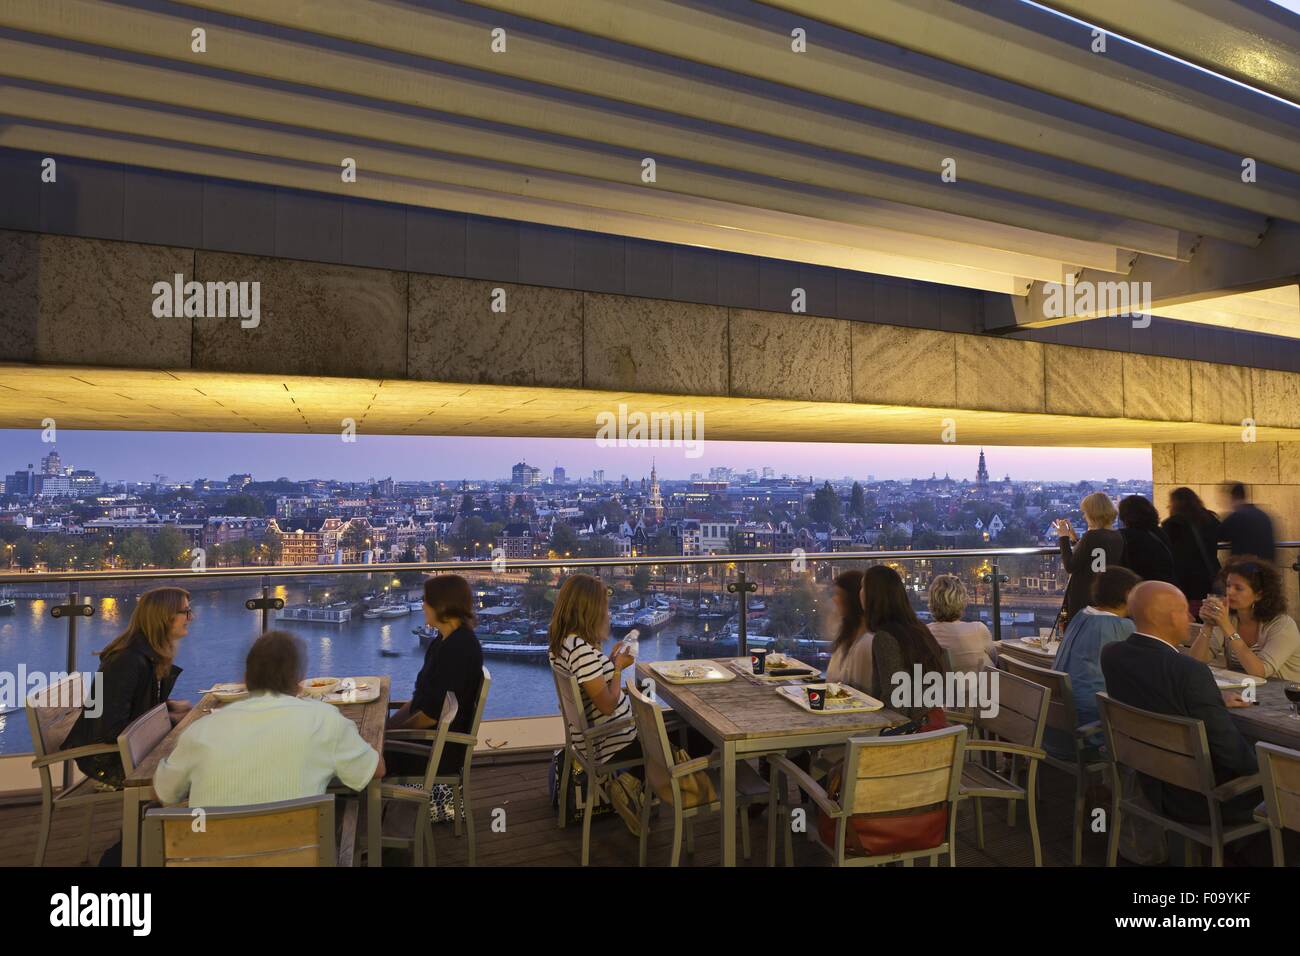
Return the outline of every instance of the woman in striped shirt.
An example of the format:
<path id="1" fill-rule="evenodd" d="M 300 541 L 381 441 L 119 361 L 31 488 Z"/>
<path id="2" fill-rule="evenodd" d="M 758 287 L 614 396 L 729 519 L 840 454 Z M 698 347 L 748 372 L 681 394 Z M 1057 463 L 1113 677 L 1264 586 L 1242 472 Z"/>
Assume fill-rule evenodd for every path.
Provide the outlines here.
<path id="1" fill-rule="evenodd" d="M 593 728 L 617 721 L 628 721 L 626 729 L 599 739 L 595 745 L 597 758 L 602 764 L 616 757 L 619 761 L 639 758 L 642 753 L 632 719 L 631 702 L 622 691 L 622 673 L 633 666 L 635 659 L 620 645 L 612 660 L 601 651 L 601 645 L 608 635 L 609 623 L 606 587 L 601 581 L 589 575 L 577 574 L 566 580 L 558 594 L 549 630 L 550 662 L 573 676 L 578 683 L 587 722 Z M 575 746 L 583 747 L 583 735 L 571 728 Z"/>

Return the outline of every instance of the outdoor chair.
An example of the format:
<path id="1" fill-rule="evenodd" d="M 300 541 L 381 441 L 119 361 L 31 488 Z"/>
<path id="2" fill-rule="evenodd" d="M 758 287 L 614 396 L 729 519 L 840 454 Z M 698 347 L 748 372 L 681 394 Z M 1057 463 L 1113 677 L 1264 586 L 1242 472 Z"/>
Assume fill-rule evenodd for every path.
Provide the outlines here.
<path id="1" fill-rule="evenodd" d="M 689 852 L 693 852 L 693 820 L 702 815 L 721 812 L 721 793 L 719 775 L 719 756 L 700 757 L 679 763 L 669 742 L 663 711 L 653 700 L 638 691 L 629 680 L 626 690 L 631 699 L 634 719 L 644 756 L 646 781 L 640 819 L 639 866 L 646 864 L 652 804 L 657 802 L 672 809 L 673 819 L 671 866 L 679 866 L 684 828 Z M 754 803 L 769 803 L 769 785 L 747 762 L 738 761 L 736 774 L 737 812 L 739 817 L 743 856 L 749 860 L 751 853 L 749 807 Z M 698 772 L 705 772 L 716 798 L 711 801 L 701 800 L 701 794 L 682 793 L 682 781 Z"/>
<path id="2" fill-rule="evenodd" d="M 777 829 L 784 831 L 785 865 L 793 866 L 790 812 L 781 798 L 785 790 L 781 777 L 787 777 L 811 797 L 818 808 L 835 823 L 834 845 L 827 845 L 819 833 L 815 841 L 830 854 L 835 866 L 871 866 L 899 862 L 909 867 L 917 857 L 928 857 L 932 865 L 937 865 L 940 854 L 948 854 L 949 866 L 956 866 L 955 843 L 956 809 L 968 731 L 965 726 L 955 726 L 922 734 L 849 738 L 841 765 L 844 779 L 838 799 L 833 799 L 825 788 L 785 756 L 771 757 L 770 803 L 778 808 L 777 818 L 768 827 L 768 863 L 775 865 Z M 947 819 L 945 836 L 937 844 L 875 855 L 848 854 L 845 848 L 846 836 L 855 814 L 898 815 L 910 810 L 945 807 Z"/>
<path id="3" fill-rule="evenodd" d="M 331 867 L 336 865 L 335 798 L 331 793 L 306 798 L 239 807 L 215 808 L 204 811 L 202 828 L 195 828 L 194 810 L 184 807 L 150 809 L 145 813 L 143 857 L 145 867 L 237 866 L 294 867 L 314 866 Z"/>
<path id="4" fill-rule="evenodd" d="M 1269 828 L 1274 866 L 1285 866 L 1282 830 L 1300 831 L 1300 752 L 1268 743 L 1260 742 L 1255 745 L 1265 799 L 1263 806 L 1256 810 L 1256 819 L 1267 824 Z"/>
<path id="5" fill-rule="evenodd" d="M 1041 759 L 1047 766 L 1072 776 L 1075 782 L 1073 860 L 1075 866 L 1082 866 L 1084 833 L 1088 787 L 1090 782 L 1104 782 L 1109 764 L 1095 749 L 1089 747 L 1088 740 L 1102 729 L 1097 721 L 1079 727 L 1075 700 L 1069 675 L 1060 671 L 1055 671 L 1000 654 L 1000 666 L 1013 676 L 1039 684 L 1050 692 L 1046 727 L 1072 743 L 1073 759 L 1063 759 L 1046 751 Z M 1009 822 L 1014 822 L 1014 815 L 1009 813 Z"/>
<path id="6" fill-rule="evenodd" d="M 978 848 L 984 849 L 982 800 L 988 798 L 1012 801 L 1025 801 L 1035 866 L 1043 865 L 1037 815 L 1037 783 L 1039 762 L 1047 756 L 1041 745 L 1047 722 L 1051 691 L 1039 684 L 990 667 L 985 670 L 996 677 L 998 684 L 998 709 L 995 716 L 983 717 L 977 707 L 973 713 L 973 729 L 982 739 L 968 739 L 965 745 L 966 756 L 989 753 L 1023 757 L 1028 763 L 1025 787 L 1020 786 L 1012 777 L 1004 776 L 978 760 L 969 760 L 963 765 L 958 800 L 973 800 Z"/>
<path id="7" fill-rule="evenodd" d="M 123 797 L 119 791 L 102 789 L 88 777 L 56 793 L 52 768 L 86 756 L 116 753 L 119 749 L 114 743 L 95 744 L 64 750 L 60 748 L 85 706 L 86 690 L 80 674 L 74 674 L 28 696 L 26 712 L 34 753 L 32 767 L 38 770 L 41 787 L 42 809 L 34 866 L 44 866 L 54 811 L 60 808 L 86 807 L 87 811 L 81 846 L 81 862 L 88 862 L 95 806 L 105 803 L 119 803 Z"/>
<path id="8" fill-rule="evenodd" d="M 567 819 L 567 791 L 570 777 L 576 766 L 584 772 L 587 781 L 583 822 L 581 866 L 589 866 L 591 822 L 597 799 L 607 799 L 602 788 L 616 773 L 644 765 L 643 759 L 599 761 L 597 744 L 604 738 L 635 726 L 633 719 L 612 721 L 593 728 L 587 721 L 581 690 L 575 678 L 560 665 L 551 665 L 565 731 L 564 755 L 558 786 L 558 826 L 564 829 Z"/>
<path id="9" fill-rule="evenodd" d="M 1223 824 L 1221 803 L 1262 786 L 1259 774 L 1240 777 L 1219 786 L 1216 782 L 1203 722 L 1195 719 L 1159 714 L 1123 704 L 1103 692 L 1097 695 L 1111 763 L 1113 795 L 1106 865 L 1116 866 L 1122 815 L 1126 811 L 1188 839 L 1188 857 L 1197 844 L 1210 847 L 1213 867 L 1222 866 L 1225 845 L 1268 829 L 1267 823 Z M 1119 770 L 1126 767 L 1162 782 L 1202 794 L 1206 801 L 1209 824 L 1200 824 L 1177 821 L 1122 795 Z"/>

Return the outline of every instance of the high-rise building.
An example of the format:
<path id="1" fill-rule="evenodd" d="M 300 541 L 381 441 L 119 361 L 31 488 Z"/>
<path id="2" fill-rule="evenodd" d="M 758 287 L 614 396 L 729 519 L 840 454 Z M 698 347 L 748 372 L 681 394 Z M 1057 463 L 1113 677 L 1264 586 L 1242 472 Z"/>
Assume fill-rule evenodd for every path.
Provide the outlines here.
<path id="1" fill-rule="evenodd" d="M 51 451 L 48 455 L 43 458 L 41 462 L 41 474 L 47 476 L 63 475 L 64 473 L 59 454 L 55 451 Z"/>
<path id="2" fill-rule="evenodd" d="M 593 470 L 592 477 L 593 484 L 604 484 L 605 480 L 605 473 L 603 469 Z"/>
<path id="3" fill-rule="evenodd" d="M 512 484 L 529 486 L 541 484 L 541 473 L 539 468 L 528 466 L 525 461 L 514 465 L 512 469 Z"/>
<path id="4" fill-rule="evenodd" d="M 30 463 L 26 471 L 18 471 L 5 477 L 5 494 L 30 497 L 36 493 L 37 483 L 37 476 Z"/>
<path id="5" fill-rule="evenodd" d="M 553 470 L 552 482 L 556 485 L 562 485 L 566 483 L 566 470 L 562 467 L 556 466 Z"/>
<path id="6" fill-rule="evenodd" d="M 72 494 L 78 497 L 82 497 L 99 494 L 102 490 L 102 483 L 94 471 L 86 470 L 74 470 L 69 477 Z"/>

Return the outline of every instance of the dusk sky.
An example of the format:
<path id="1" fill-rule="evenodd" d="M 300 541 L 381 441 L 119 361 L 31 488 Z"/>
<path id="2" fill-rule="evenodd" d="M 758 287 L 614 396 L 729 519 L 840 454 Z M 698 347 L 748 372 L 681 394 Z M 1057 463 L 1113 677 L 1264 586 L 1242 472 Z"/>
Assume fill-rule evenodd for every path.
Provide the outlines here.
<path id="1" fill-rule="evenodd" d="M 648 475 L 653 457 L 661 478 L 684 479 L 718 465 L 739 469 L 773 467 L 776 473 L 830 478 L 874 476 L 878 479 L 928 477 L 932 472 L 973 479 L 980 447 L 968 445 L 894 445 L 705 441 L 700 458 L 688 458 L 684 448 L 599 448 L 592 439 L 357 436 L 356 443 L 344 444 L 338 436 L 73 431 L 59 430 L 56 445 L 42 443 L 40 430 L 0 430 L 0 473 L 7 474 L 38 462 L 54 448 L 65 466 L 90 469 L 109 480 L 152 481 L 156 473 L 178 482 L 199 478 L 224 479 L 231 473 L 251 473 L 256 480 L 326 478 L 357 481 L 390 477 L 396 480 L 508 479 L 511 466 L 521 460 L 541 469 L 546 479 L 557 464 L 565 468 L 570 478 L 589 477 L 593 469 L 604 469 L 607 481 Z M 1151 478 L 1150 451 L 1143 449 L 1045 448 L 985 446 L 988 466 L 993 478 L 1060 480 Z"/>

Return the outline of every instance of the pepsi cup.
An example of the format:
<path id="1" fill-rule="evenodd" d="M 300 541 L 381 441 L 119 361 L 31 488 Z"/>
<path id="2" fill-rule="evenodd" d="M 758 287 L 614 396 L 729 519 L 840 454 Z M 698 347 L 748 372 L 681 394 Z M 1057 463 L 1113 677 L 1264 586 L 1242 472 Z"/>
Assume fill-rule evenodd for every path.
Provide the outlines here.
<path id="1" fill-rule="evenodd" d="M 824 710 L 826 688 L 823 686 L 808 686 L 806 689 L 810 709 L 816 711 Z"/>
<path id="2" fill-rule="evenodd" d="M 752 670 L 755 675 L 761 675 L 765 673 L 766 658 L 768 652 L 764 649 L 756 649 L 750 651 L 750 659 Z"/>

